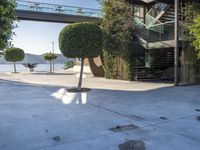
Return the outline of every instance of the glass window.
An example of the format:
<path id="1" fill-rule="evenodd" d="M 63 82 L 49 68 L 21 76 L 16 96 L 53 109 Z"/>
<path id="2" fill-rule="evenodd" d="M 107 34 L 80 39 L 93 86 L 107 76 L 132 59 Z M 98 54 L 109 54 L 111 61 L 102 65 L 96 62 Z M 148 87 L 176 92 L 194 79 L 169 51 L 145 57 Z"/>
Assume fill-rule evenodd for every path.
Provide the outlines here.
<path id="1" fill-rule="evenodd" d="M 138 18 L 143 22 L 144 22 L 144 6 L 138 5 L 134 5 L 133 8 L 134 12 L 134 16 Z"/>

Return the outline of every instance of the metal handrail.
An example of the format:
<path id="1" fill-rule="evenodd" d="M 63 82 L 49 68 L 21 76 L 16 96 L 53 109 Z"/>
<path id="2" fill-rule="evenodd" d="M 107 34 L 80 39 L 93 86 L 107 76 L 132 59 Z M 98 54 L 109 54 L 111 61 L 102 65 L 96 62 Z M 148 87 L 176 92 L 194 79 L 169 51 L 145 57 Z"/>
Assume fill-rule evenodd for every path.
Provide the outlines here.
<path id="1" fill-rule="evenodd" d="M 29 1 L 20 0 L 16 0 L 16 10 L 34 11 L 37 12 L 51 13 L 60 14 L 65 14 L 81 16 L 96 17 L 100 18 L 103 17 L 103 14 L 102 10 L 98 9 L 87 8 L 71 6 L 61 5 L 55 4 L 41 3 Z"/>
<path id="2" fill-rule="evenodd" d="M 147 19 L 147 18 L 151 17 L 152 19 L 149 25 L 153 25 L 157 22 L 161 23 L 159 20 L 159 19 L 164 13 L 164 12 L 170 8 L 170 5 L 162 3 L 158 3 L 156 4 L 149 10 L 145 16 L 146 21 Z M 155 11 L 155 6 L 158 4 L 164 4 L 163 10 L 160 10 L 158 15 L 157 13 L 157 16 L 153 16 L 150 14 L 154 9 Z"/>
<path id="3" fill-rule="evenodd" d="M 35 4 L 41 4 L 55 6 L 61 6 L 65 7 L 78 8 L 86 9 L 93 10 L 102 11 L 99 9 L 97 9 L 85 7 L 80 7 L 76 6 L 64 5 L 60 4 L 62 5 L 58 4 L 45 3 L 41 2 L 30 1 L 22 0 L 16 0 L 16 4 L 18 2 L 23 2 Z"/>
<path id="4" fill-rule="evenodd" d="M 156 24 L 149 27 L 154 27 L 167 24 L 174 23 L 176 21 L 167 21 L 167 22 Z"/>
<path id="5" fill-rule="evenodd" d="M 142 29 L 140 30 L 136 30 L 139 31 L 137 34 L 141 41 L 142 39 L 143 43 L 148 43 L 150 41 L 162 41 L 169 40 L 173 39 L 173 27 L 168 29 L 166 25 L 168 25 L 174 23 L 174 21 L 170 21 L 163 23 L 155 24 L 157 25 L 148 26 L 142 22 L 142 21 L 135 17 L 135 22 L 138 23 L 138 29 Z M 143 29 L 140 27 L 142 27 L 146 30 L 141 30 Z M 137 29 L 137 26 L 136 27 Z"/>
<path id="6" fill-rule="evenodd" d="M 150 15 L 150 13 L 153 9 L 156 9 L 154 7 L 156 4 L 148 11 L 146 15 L 149 15 L 153 17 L 152 15 Z M 170 6 L 164 3 L 161 3 L 161 4 L 165 4 L 167 6 L 164 8 L 164 10 L 161 11 L 165 11 L 167 9 L 167 7 L 169 7 Z M 158 3 L 157 3 L 158 4 Z M 154 17 L 155 18 L 155 17 Z"/>
<path id="7" fill-rule="evenodd" d="M 133 17 L 134 20 L 137 19 L 136 21 L 143 25 L 144 27 L 149 28 L 149 26 L 148 26 L 141 21 L 138 17 Z"/>
<path id="8" fill-rule="evenodd" d="M 138 17 L 134 17 L 134 19 L 137 19 L 137 21 L 148 29 L 151 28 L 158 26 L 164 25 L 167 24 L 174 23 L 174 21 L 169 21 L 162 23 L 163 22 L 159 22 L 159 24 L 151 25 L 149 26 L 143 23 Z"/>

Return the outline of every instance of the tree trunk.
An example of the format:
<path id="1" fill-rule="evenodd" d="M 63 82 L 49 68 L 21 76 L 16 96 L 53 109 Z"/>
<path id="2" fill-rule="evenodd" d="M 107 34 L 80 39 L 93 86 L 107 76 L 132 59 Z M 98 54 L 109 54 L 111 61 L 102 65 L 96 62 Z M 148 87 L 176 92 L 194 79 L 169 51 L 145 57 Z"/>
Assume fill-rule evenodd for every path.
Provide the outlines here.
<path id="1" fill-rule="evenodd" d="M 52 73 L 52 61 L 50 61 L 50 73 Z"/>
<path id="2" fill-rule="evenodd" d="M 14 73 L 16 73 L 16 63 L 14 61 Z"/>
<path id="3" fill-rule="evenodd" d="M 55 67 L 54 69 L 55 64 L 54 63 L 54 58 L 52 61 L 52 72 L 54 72 L 54 71 Z"/>
<path id="4" fill-rule="evenodd" d="M 82 83 L 82 79 L 84 66 L 84 58 L 81 58 L 81 64 L 80 73 L 78 87 L 78 91 L 81 91 Z"/>

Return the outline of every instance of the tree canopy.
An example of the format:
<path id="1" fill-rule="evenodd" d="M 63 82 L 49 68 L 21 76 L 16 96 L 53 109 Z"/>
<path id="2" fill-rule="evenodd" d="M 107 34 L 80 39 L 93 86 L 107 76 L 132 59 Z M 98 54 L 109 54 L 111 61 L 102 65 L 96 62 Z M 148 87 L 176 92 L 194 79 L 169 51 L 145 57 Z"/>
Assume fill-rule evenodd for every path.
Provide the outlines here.
<path id="1" fill-rule="evenodd" d="M 24 59 L 25 55 L 24 51 L 22 49 L 18 48 L 9 48 L 5 50 L 4 53 L 4 58 L 6 61 L 13 62 L 22 61 Z"/>
<path id="2" fill-rule="evenodd" d="M 45 60 L 50 61 L 57 59 L 57 56 L 54 54 L 50 52 L 48 53 L 47 53 L 43 56 Z"/>
<path id="3" fill-rule="evenodd" d="M 66 26 L 60 33 L 59 38 L 59 43 L 60 49 L 64 56 L 71 58 L 91 58 L 99 56 L 102 51 L 103 47 L 103 34 L 101 29 L 97 25 L 90 23 L 85 23 L 77 23 Z"/>
<path id="4" fill-rule="evenodd" d="M 9 46 L 11 44 L 10 41 L 12 38 L 13 32 L 11 31 L 15 28 L 14 21 L 16 20 L 15 13 L 15 4 L 14 0 L 0 0 L 0 50 L 2 50 Z"/>

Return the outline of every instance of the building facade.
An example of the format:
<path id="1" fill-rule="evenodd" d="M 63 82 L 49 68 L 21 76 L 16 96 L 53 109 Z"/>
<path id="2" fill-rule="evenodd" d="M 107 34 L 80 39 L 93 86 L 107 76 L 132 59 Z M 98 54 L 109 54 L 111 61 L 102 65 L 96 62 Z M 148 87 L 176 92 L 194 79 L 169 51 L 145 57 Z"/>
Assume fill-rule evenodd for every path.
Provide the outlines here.
<path id="1" fill-rule="evenodd" d="M 133 12 L 133 19 L 134 33 L 133 35 L 138 44 L 139 45 L 135 44 L 134 50 L 138 56 L 138 63 L 134 66 L 135 75 L 134 80 L 161 78 L 159 79 L 175 79 L 175 84 L 179 83 L 181 78 L 180 76 L 181 72 L 181 64 L 182 44 L 188 42 L 188 29 L 186 25 L 187 23 L 185 9 L 185 7 L 188 3 L 196 1 L 194 0 L 158 0 L 129 0 L 129 3 L 131 3 Z"/>

